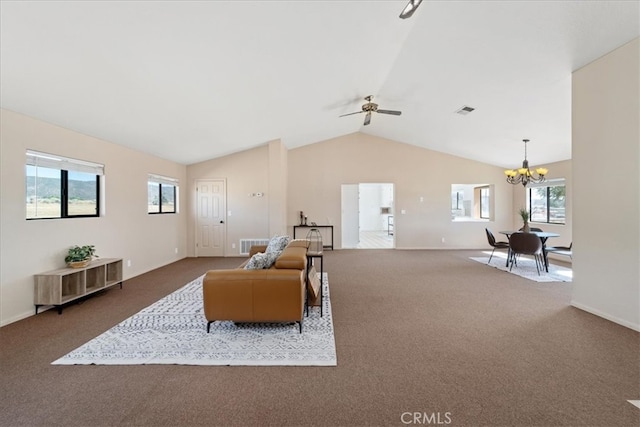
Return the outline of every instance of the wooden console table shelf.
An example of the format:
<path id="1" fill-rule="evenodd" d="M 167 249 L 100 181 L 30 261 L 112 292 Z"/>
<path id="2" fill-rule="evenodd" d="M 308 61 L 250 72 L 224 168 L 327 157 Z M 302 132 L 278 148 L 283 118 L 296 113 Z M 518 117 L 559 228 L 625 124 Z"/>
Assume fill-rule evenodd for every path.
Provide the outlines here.
<path id="1" fill-rule="evenodd" d="M 122 259 L 110 258 L 93 260 L 88 266 L 81 268 L 64 268 L 34 275 L 34 303 L 36 316 L 40 306 L 47 305 L 57 306 L 60 315 L 64 304 L 118 284 L 122 289 L 123 266 Z"/>

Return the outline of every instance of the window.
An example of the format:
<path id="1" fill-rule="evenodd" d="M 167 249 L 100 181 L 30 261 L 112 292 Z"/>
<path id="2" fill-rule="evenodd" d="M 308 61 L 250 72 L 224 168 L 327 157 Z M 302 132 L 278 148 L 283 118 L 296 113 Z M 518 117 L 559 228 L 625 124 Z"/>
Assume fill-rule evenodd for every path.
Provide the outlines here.
<path id="1" fill-rule="evenodd" d="M 452 189 L 452 212 L 460 210 L 464 209 L 463 208 L 463 192 L 461 191 L 453 191 Z"/>
<path id="2" fill-rule="evenodd" d="M 566 188 L 563 180 L 558 180 L 544 185 L 533 185 L 527 188 L 527 201 L 530 211 L 531 222 L 559 224 L 565 224 L 565 202 Z"/>
<path id="3" fill-rule="evenodd" d="M 490 191 L 489 187 L 482 187 L 479 189 L 480 193 L 480 218 L 485 219 L 490 219 Z"/>
<path id="4" fill-rule="evenodd" d="M 28 150 L 26 154 L 26 219 L 42 219 L 84 217 L 98 217 L 100 212 L 100 179 L 104 172 L 104 165 Z"/>
<path id="5" fill-rule="evenodd" d="M 492 199 L 492 189 L 493 185 L 489 184 L 451 184 L 451 215 L 452 221 L 488 221 L 492 219 L 494 202 Z"/>
<path id="6" fill-rule="evenodd" d="M 148 214 L 156 214 L 177 213 L 177 200 L 178 180 L 157 175 L 149 175 L 148 182 Z"/>

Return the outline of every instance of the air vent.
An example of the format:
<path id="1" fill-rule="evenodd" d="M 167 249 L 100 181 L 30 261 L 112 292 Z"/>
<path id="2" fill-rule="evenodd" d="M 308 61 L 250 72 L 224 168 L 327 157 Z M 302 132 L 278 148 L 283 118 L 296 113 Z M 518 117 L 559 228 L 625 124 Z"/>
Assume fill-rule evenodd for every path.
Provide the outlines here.
<path id="1" fill-rule="evenodd" d="M 468 106 L 464 106 L 455 112 L 458 114 L 465 115 L 466 115 L 475 110 L 474 108 Z"/>

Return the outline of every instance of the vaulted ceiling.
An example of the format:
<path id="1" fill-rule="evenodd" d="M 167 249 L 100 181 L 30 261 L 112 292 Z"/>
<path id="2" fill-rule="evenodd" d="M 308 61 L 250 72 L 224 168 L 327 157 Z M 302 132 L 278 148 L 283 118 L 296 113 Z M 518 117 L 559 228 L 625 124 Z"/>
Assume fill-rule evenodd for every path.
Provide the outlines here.
<path id="1" fill-rule="evenodd" d="M 190 164 L 258 146 L 278 138 L 290 149 L 358 131 L 504 167 L 516 167 L 524 157 L 522 139 L 530 138 L 528 158 L 533 165 L 571 158 L 571 73 L 640 35 L 640 2 L 631 1 L 424 1 L 410 20 L 397 18 L 407 1 L 267 1 L 11 2 L 0 2 L 0 98 L 2 107 L 112 142 L 186 164 Z M 402 116 L 374 114 L 370 125 L 363 126 L 364 115 L 338 116 L 360 110 L 366 95 L 373 95 L 381 109 L 402 110 Z M 455 114 L 464 105 L 476 109 L 468 115 Z"/>

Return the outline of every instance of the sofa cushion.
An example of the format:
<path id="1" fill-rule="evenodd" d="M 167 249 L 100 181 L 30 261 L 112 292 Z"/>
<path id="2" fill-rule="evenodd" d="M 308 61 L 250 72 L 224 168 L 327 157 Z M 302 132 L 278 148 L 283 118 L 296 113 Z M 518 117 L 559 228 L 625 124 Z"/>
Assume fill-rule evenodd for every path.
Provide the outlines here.
<path id="1" fill-rule="evenodd" d="M 283 251 L 289 242 L 290 238 L 286 235 L 282 236 L 275 236 L 271 238 L 267 246 L 265 253 L 275 252 L 279 252 Z"/>
<path id="2" fill-rule="evenodd" d="M 252 256 L 249 260 L 244 267 L 244 269 L 249 270 L 267 269 L 274 265 L 281 252 L 267 252 L 263 253 L 257 253 Z"/>

